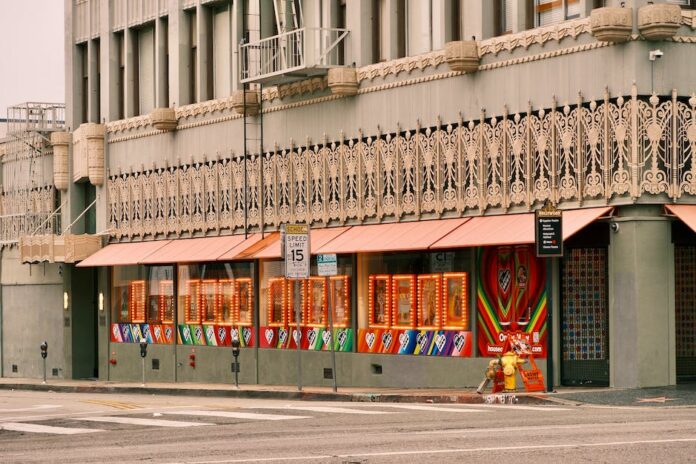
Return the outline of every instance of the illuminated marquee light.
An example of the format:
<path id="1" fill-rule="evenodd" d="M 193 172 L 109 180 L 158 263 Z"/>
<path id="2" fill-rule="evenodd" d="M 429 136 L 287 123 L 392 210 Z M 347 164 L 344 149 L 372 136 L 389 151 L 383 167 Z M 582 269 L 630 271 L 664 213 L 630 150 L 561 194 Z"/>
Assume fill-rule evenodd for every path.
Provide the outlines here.
<path id="1" fill-rule="evenodd" d="M 327 284 L 326 277 L 314 277 L 310 277 L 306 285 L 308 296 L 308 303 L 306 307 L 306 315 L 304 319 L 309 327 L 317 327 L 326 328 L 328 323 L 328 319 Z M 317 303 L 315 300 L 315 286 L 320 288 L 320 311 L 319 320 L 316 320 L 313 309 Z"/>
<path id="2" fill-rule="evenodd" d="M 135 281 L 131 281 L 129 285 L 129 298 L 128 311 L 129 321 L 133 323 L 145 323 L 145 280 L 137 280 Z"/>
<path id="3" fill-rule="evenodd" d="M 451 273 L 444 273 L 442 278 L 443 294 L 443 328 L 450 330 L 458 330 L 467 329 L 469 325 L 469 309 L 468 286 L 468 273 L 464 272 L 453 272 Z M 450 291 L 450 285 L 455 288 L 459 289 L 459 295 L 452 295 Z"/>
<path id="4" fill-rule="evenodd" d="M 392 275 L 392 326 L 400 328 L 415 328 L 416 322 L 416 275 L 410 274 L 406 274 L 402 275 Z M 400 291 L 406 284 L 408 287 L 408 302 L 410 306 L 408 313 L 409 313 L 409 321 L 406 323 L 399 321 L 399 303 Z"/>
<path id="5" fill-rule="evenodd" d="M 234 311 L 233 315 L 235 324 L 241 326 L 252 326 L 253 308 L 253 284 L 251 278 L 238 278 L 235 282 L 235 296 Z M 246 314 L 244 318 L 242 318 L 242 313 Z"/>
<path id="6" fill-rule="evenodd" d="M 275 278 L 269 278 L 268 281 L 267 315 L 268 319 L 267 322 L 269 326 L 274 326 L 278 327 L 287 325 L 286 314 L 287 303 L 286 286 L 286 279 L 283 277 L 277 277 Z M 276 297 L 281 305 L 279 319 L 274 317 L 274 305 L 276 301 Z"/>
<path id="7" fill-rule="evenodd" d="M 169 324 L 173 323 L 174 299 L 173 284 L 173 280 L 164 280 L 159 282 L 158 312 L 159 320 L 163 323 Z"/>
<path id="8" fill-rule="evenodd" d="M 201 321 L 205 323 L 211 323 L 218 322 L 221 318 L 221 306 L 219 300 L 218 283 L 218 279 L 202 279 L 201 303 L 199 307 L 201 316 Z"/>
<path id="9" fill-rule="evenodd" d="M 418 329 L 441 329 L 442 296 L 441 287 L 442 274 L 423 274 L 418 276 Z M 434 286 L 434 295 L 429 295 L 425 292 L 428 285 Z M 426 313 L 431 305 L 434 305 L 434 313 L 431 317 Z M 430 299 L 433 301 L 428 301 Z"/>
<path id="10" fill-rule="evenodd" d="M 287 297 L 286 304 L 287 302 L 286 311 L 287 315 L 286 318 L 291 324 L 296 322 L 294 305 L 295 289 L 295 283 L 299 282 L 301 295 L 300 302 L 300 309 L 301 317 L 300 326 L 306 326 L 307 316 L 307 306 L 308 280 L 304 279 L 288 279 L 287 284 Z"/>
<path id="11" fill-rule="evenodd" d="M 187 281 L 187 292 L 185 298 L 185 324 L 199 324 L 201 320 L 200 303 L 200 291 L 201 281 L 198 279 Z"/>
<path id="12" fill-rule="evenodd" d="M 330 286 L 329 290 L 333 296 L 333 309 L 331 307 L 332 315 L 334 319 L 333 323 L 334 327 L 344 328 L 350 326 L 351 317 L 350 294 L 350 278 L 346 275 L 337 275 L 329 278 Z M 343 317 L 337 317 L 338 299 L 342 297 Z M 337 292 L 335 287 L 341 282 L 342 287 L 341 291 Z"/>
<path id="13" fill-rule="evenodd" d="M 391 325 L 390 317 L 391 297 L 391 275 L 370 275 L 368 287 L 369 295 L 369 328 L 389 328 Z M 378 287 L 377 282 L 383 282 L 384 295 L 380 295 L 383 300 L 380 304 L 380 296 L 375 293 Z M 377 310 L 376 305 L 381 305 L 381 312 L 382 320 L 378 320 L 380 315 L 376 313 Z"/>
<path id="14" fill-rule="evenodd" d="M 235 291 L 236 287 L 234 279 L 220 279 L 219 281 L 219 311 L 216 323 L 223 325 L 231 325 L 234 323 L 235 301 Z"/>

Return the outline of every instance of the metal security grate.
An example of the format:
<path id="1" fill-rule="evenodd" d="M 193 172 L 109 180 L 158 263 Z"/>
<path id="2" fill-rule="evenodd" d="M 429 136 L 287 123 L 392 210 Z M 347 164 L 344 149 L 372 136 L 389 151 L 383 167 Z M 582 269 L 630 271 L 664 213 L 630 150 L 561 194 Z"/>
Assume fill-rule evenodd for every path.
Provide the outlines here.
<path id="1" fill-rule="evenodd" d="M 675 246 L 675 323 L 676 345 L 676 361 L 677 375 L 682 381 L 690 377 L 696 377 L 696 246 Z"/>
<path id="2" fill-rule="evenodd" d="M 567 250 L 563 263 L 562 280 L 561 337 L 561 384 L 566 385 L 589 385 L 606 386 L 609 382 L 608 326 L 607 269 L 607 248 L 572 248 Z"/>

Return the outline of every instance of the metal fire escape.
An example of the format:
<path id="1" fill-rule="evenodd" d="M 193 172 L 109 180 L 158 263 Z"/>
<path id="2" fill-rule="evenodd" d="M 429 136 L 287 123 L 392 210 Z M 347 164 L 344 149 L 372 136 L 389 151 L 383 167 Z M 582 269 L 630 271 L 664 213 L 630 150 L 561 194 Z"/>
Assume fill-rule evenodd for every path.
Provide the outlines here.
<path id="1" fill-rule="evenodd" d="M 239 47 L 242 66 L 242 83 L 260 83 L 276 85 L 326 74 L 329 68 L 341 66 L 350 61 L 343 56 L 344 44 L 349 32 L 345 29 L 318 27 L 309 27 L 305 25 L 300 0 L 273 0 L 276 35 L 265 37 L 251 37 Z M 257 5 L 260 3 L 251 1 Z"/>
<path id="2" fill-rule="evenodd" d="M 51 154 L 50 137 L 51 132 L 64 130 L 64 120 L 65 106 L 61 104 L 29 102 L 7 107 L 7 131 L 1 163 L 2 169 L 2 184 L 0 191 L 2 198 L 0 216 L 0 245 L 16 245 L 20 236 L 40 232 L 50 233 L 60 229 L 60 216 L 52 213 L 59 200 L 53 187 L 53 174 L 49 156 Z"/>

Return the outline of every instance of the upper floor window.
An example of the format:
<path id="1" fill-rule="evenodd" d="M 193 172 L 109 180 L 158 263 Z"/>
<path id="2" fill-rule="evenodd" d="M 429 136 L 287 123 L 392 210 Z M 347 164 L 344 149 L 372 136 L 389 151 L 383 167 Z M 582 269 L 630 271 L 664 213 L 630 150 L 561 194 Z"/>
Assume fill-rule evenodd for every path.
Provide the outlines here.
<path id="1" fill-rule="evenodd" d="M 668 3 L 678 4 L 684 8 L 692 9 L 696 9 L 696 0 L 667 0 Z"/>
<path id="2" fill-rule="evenodd" d="M 544 26 L 567 20 L 575 19 L 581 17 L 581 4 L 580 0 L 535 0 L 534 11 L 535 9 L 535 22 L 536 26 Z"/>

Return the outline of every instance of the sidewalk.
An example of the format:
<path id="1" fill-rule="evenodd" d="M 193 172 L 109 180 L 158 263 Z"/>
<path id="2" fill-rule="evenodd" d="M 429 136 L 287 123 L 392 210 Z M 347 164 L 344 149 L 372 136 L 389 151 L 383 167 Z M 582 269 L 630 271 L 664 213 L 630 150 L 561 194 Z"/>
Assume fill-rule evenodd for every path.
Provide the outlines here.
<path id="1" fill-rule="evenodd" d="M 147 383 L 144 387 L 138 382 L 116 382 L 93 380 L 50 380 L 44 385 L 40 379 L 0 378 L 0 390 L 18 390 L 75 393 L 106 393 L 218 397 L 298 400 L 361 402 L 442 403 L 482 404 L 488 402 L 503 402 L 503 395 L 490 396 L 490 390 L 481 396 L 472 389 L 408 389 L 339 387 L 336 394 L 328 387 L 304 387 L 301 392 L 294 386 L 242 385 L 238 389 L 228 384 L 181 383 Z M 613 406 L 696 406 L 696 383 L 675 386 L 637 389 L 598 388 L 578 388 L 560 387 L 552 393 L 515 393 L 513 401 L 517 404 L 539 404 L 572 405 L 589 404 Z"/>
<path id="2" fill-rule="evenodd" d="M 138 382 L 117 382 L 94 380 L 50 380 L 44 385 L 40 379 L 10 378 L 0 378 L 0 390 L 19 390 L 76 393 L 107 393 L 196 396 L 270 399 L 361 402 L 450 403 L 484 404 L 489 394 L 479 395 L 472 389 L 406 389 L 339 387 L 335 394 L 330 387 L 303 387 L 302 391 L 298 391 L 296 386 L 240 385 L 239 389 L 227 384 L 181 383 L 147 383 L 144 387 Z M 520 392 L 515 394 L 516 404 L 540 404 L 565 402 L 560 398 L 556 398 L 554 394 Z"/>

